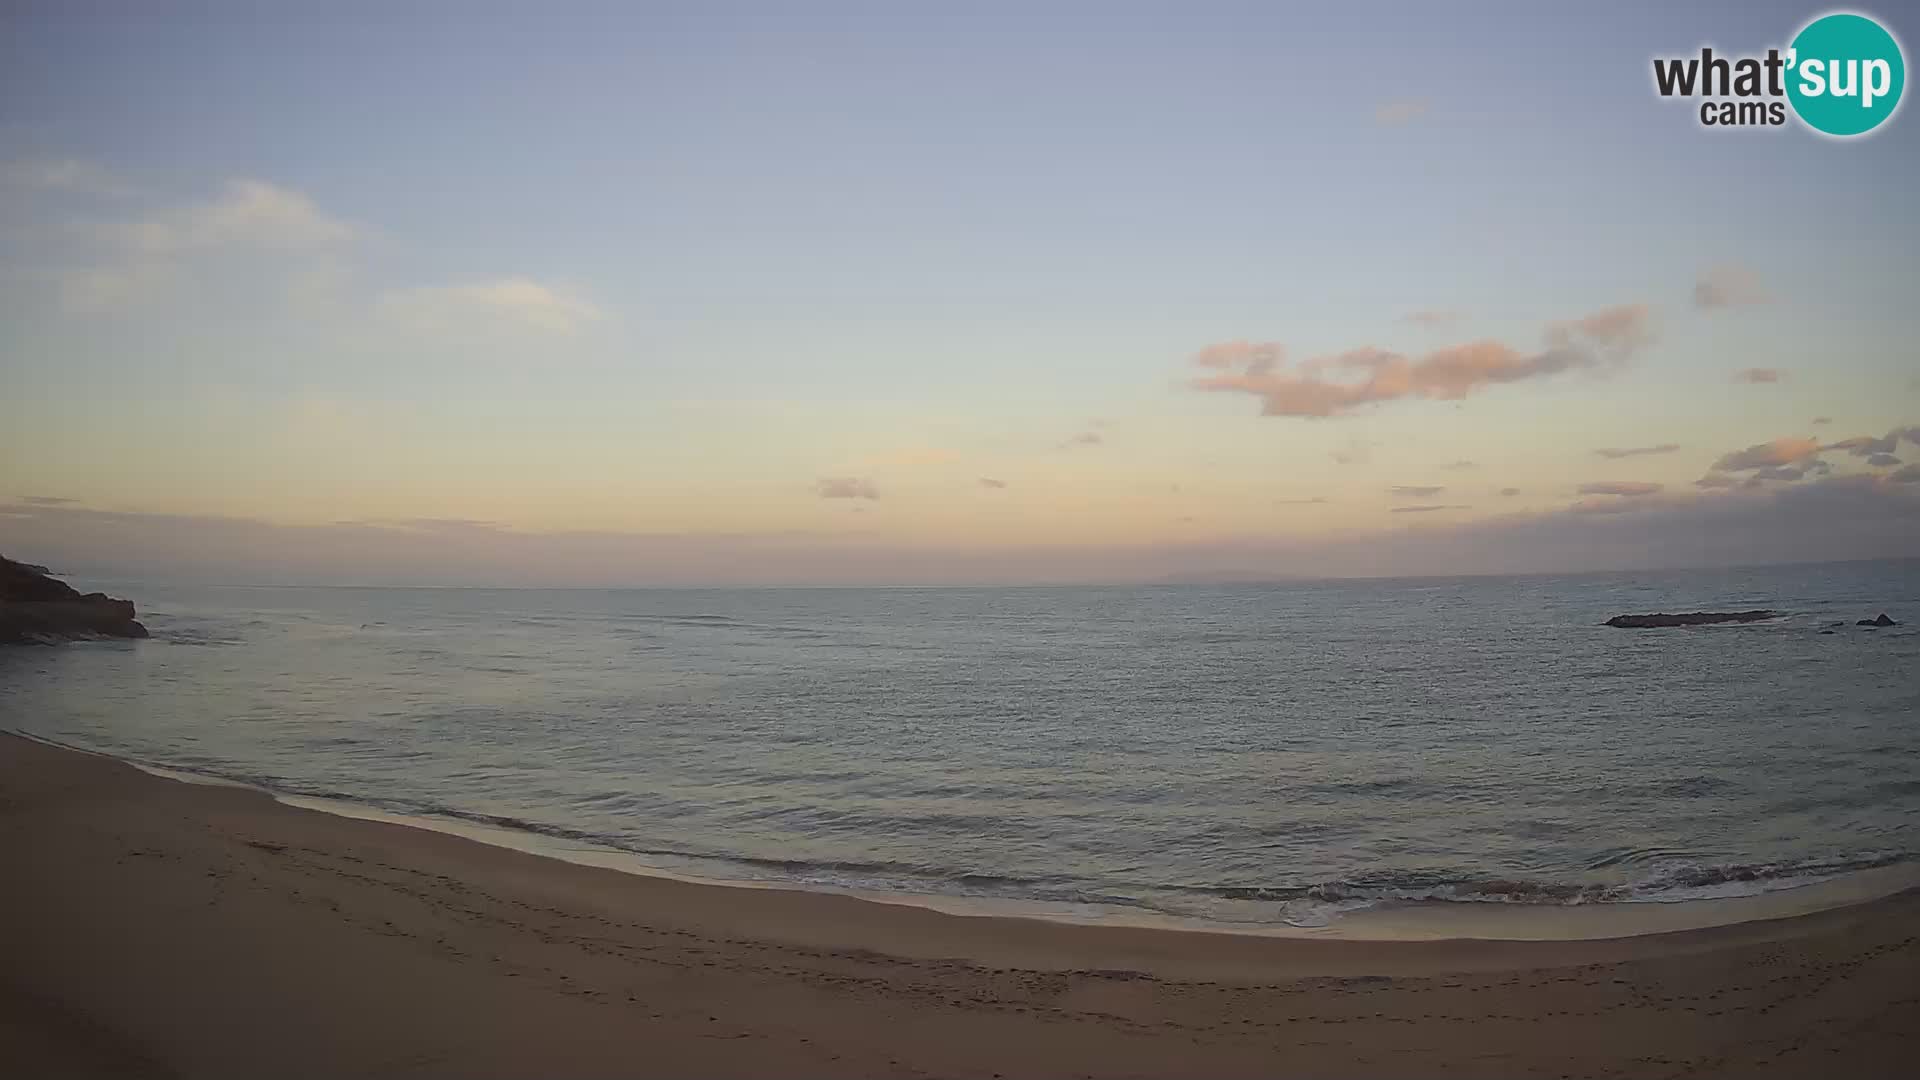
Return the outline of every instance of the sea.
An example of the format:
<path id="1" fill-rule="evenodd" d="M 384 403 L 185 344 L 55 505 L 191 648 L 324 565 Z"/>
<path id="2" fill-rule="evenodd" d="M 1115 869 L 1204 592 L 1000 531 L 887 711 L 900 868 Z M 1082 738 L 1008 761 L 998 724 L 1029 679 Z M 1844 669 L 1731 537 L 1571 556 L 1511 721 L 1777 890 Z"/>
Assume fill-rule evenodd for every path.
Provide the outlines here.
<path id="1" fill-rule="evenodd" d="M 1379 904 L 1659 904 L 1780 889 L 1920 859 L 1920 559 L 1703 571 L 1109 587 L 584 590 L 216 586 L 76 580 L 136 599 L 152 639 L 0 650 L 0 728 L 177 771 L 434 821 L 480 823 L 704 879 L 1137 912 L 1236 926 L 1321 926 Z M 1779 611 L 1770 621 L 1647 631 L 1604 627 L 1611 614 L 1755 608 Z M 1904 625 L 1878 630 L 1853 625 L 1885 611 Z"/>

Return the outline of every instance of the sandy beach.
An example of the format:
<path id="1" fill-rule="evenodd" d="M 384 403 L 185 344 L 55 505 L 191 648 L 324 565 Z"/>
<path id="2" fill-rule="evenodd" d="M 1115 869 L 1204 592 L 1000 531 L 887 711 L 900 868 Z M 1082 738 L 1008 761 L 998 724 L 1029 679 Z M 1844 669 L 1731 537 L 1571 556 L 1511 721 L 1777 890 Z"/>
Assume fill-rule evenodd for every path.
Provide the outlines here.
<path id="1" fill-rule="evenodd" d="M 0 736 L 0 1048 L 21 1076 L 1010 1076 L 1902 1076 L 1920 1042 L 1920 895 L 1912 891 L 1830 911 L 1674 933 L 1585 941 L 1366 941 L 1258 937 L 966 916 L 836 895 L 694 884 L 565 863 L 436 832 L 297 809 L 252 790 L 179 783 L 110 759 Z"/>

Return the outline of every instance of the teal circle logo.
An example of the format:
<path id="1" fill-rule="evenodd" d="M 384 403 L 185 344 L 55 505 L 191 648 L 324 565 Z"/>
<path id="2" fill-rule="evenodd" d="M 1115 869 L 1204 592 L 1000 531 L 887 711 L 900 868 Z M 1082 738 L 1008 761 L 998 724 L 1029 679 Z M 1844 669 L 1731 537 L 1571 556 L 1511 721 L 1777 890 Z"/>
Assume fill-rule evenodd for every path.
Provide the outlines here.
<path id="1" fill-rule="evenodd" d="M 1869 133 L 1893 115 L 1898 107 L 1904 87 L 1904 57 L 1896 39 L 1874 19 L 1851 13 L 1833 13 L 1812 21 L 1796 35 L 1789 48 L 1787 94 L 1794 111 L 1807 125 L 1829 136 L 1848 137 Z"/>

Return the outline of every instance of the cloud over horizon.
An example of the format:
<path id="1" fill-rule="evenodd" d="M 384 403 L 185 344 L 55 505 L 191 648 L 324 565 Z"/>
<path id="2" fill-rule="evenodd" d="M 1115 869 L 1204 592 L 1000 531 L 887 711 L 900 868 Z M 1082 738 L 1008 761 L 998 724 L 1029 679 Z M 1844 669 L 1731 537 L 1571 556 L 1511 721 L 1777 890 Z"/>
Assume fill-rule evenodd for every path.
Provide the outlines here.
<path id="1" fill-rule="evenodd" d="M 1632 498 L 1656 494 L 1664 488 L 1662 483 L 1626 481 L 1601 481 L 1580 484 L 1577 489 L 1578 494 L 1617 496 Z"/>
<path id="2" fill-rule="evenodd" d="M 1855 474 L 1725 493 L 1612 500 L 1609 514 L 1565 509 L 1328 537 L 1253 537 L 1102 547 L 933 548 L 802 532 L 765 533 L 466 530 L 453 545 L 442 531 L 374 525 L 286 525 L 248 518 L 0 504 L 0 551 L 29 562 L 57 563 L 78 573 L 140 579 L 275 583 L 542 585 L 962 584 L 1142 580 L 1227 566 L 1285 575 L 1334 576 L 1559 572 L 1920 556 L 1920 464 L 1889 475 Z M 1425 519 L 1441 512 L 1400 508 Z"/>

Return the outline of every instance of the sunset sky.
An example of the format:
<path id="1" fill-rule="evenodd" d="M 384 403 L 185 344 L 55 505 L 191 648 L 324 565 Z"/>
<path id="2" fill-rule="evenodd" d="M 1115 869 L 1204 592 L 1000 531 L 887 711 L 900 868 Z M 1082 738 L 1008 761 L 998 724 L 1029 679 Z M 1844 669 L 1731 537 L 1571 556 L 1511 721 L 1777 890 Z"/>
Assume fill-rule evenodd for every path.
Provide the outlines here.
<path id="1" fill-rule="evenodd" d="M 1820 6 L 1339 6 L 1211 5 L 1200 14 L 1129 4 L 936 16 L 904 4 L 801 15 L 664 7 L 412 5 L 272 16 L 219 5 L 105 14 L 27 4 L 0 18 L 0 552 L 102 574 L 250 581 L 619 584 L 1149 580 L 1171 575 L 1484 573 L 1920 554 L 1920 122 L 1909 107 L 1871 138 L 1828 141 L 1797 127 L 1715 133 L 1651 89 L 1650 57 L 1782 45 Z"/>

